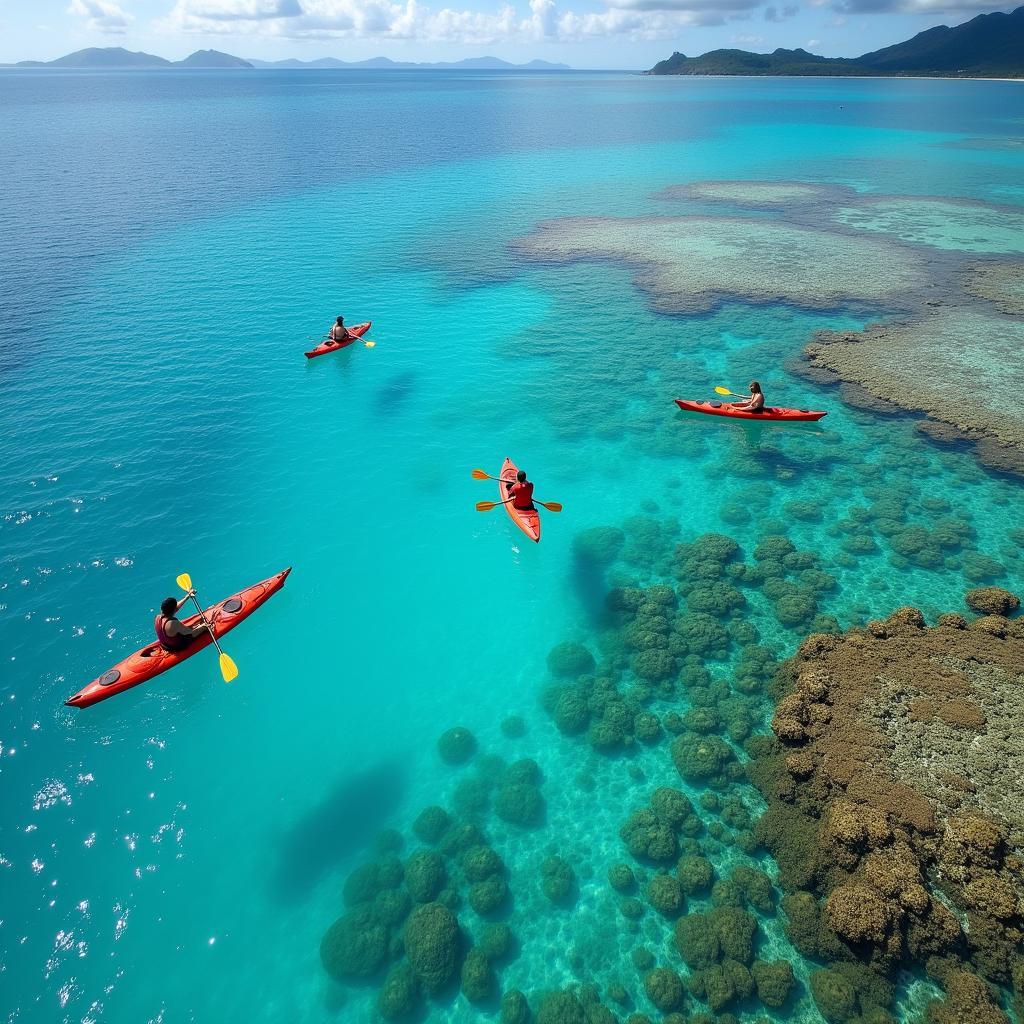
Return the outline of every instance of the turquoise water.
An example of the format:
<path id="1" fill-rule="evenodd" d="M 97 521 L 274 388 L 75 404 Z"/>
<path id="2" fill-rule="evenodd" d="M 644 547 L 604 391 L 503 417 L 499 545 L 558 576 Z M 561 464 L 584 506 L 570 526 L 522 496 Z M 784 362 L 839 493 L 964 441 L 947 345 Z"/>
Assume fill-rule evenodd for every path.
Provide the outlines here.
<path id="1" fill-rule="evenodd" d="M 648 1012 L 605 872 L 625 855 L 617 827 L 660 784 L 680 785 L 665 744 L 609 759 L 558 733 L 539 704 L 549 648 L 564 639 L 601 643 L 602 582 L 579 573 L 571 542 L 580 530 L 648 515 L 689 540 L 708 530 L 729 533 L 750 553 L 762 535 L 783 532 L 837 581 L 818 609 L 847 625 L 911 602 L 931 614 L 961 607 L 963 589 L 986 579 L 1020 590 L 1019 482 L 984 473 L 968 453 L 930 448 L 907 421 L 856 411 L 783 369 L 818 328 L 858 328 L 871 312 L 731 303 L 698 318 L 656 315 L 627 267 L 606 263 L 541 266 L 511 255 L 507 245 L 549 217 L 679 215 L 682 204 L 652 197 L 669 185 L 708 179 L 815 181 L 881 194 L 930 195 L 1020 205 L 1021 152 L 954 146 L 958 140 L 1013 136 L 1024 108 L 1016 83 L 662 81 L 634 77 L 271 73 L 242 76 L 5 75 L 1 145 L 14 161 L 0 216 L 9 273 L 1 286 L 0 624 L 8 666 L 3 675 L 0 959 L 5 1013 L 18 1021 L 369 1020 L 376 989 L 334 984 L 318 962 L 320 935 L 342 911 L 341 882 L 388 826 L 406 832 L 424 805 L 449 801 L 462 773 L 439 762 L 435 737 L 455 723 L 469 727 L 489 754 L 536 758 L 545 774 L 546 826 L 528 832 L 488 819 L 487 832 L 509 867 L 520 956 L 500 971 L 501 985 L 533 993 L 574 981 L 621 982 Z M 154 607 L 186 569 L 210 602 L 288 565 L 295 567 L 286 589 L 227 640 L 241 676 L 225 687 L 209 657 L 83 713 L 62 707 L 63 698 L 148 639 Z M 814 429 L 747 427 L 676 413 L 673 396 L 707 397 L 715 383 L 738 387 L 760 375 L 771 400 L 830 409 Z M 530 471 L 540 499 L 565 503 L 535 548 L 498 511 L 473 511 L 494 486 L 470 480 L 471 467 L 496 470 L 507 453 Z M 929 564 L 894 553 L 886 523 L 933 525 L 952 517 L 962 544 Z M 339 311 L 351 322 L 372 318 L 376 343 L 307 363 L 300 353 Z M 536 890 L 537 866 L 552 848 L 574 865 L 581 893 L 574 913 L 552 907 Z M 799 641 L 753 593 L 745 616 L 781 658 Z M 482 1013 L 453 993 L 431 1004 L 428 1020 L 475 1021 Z M 659 579 L 648 560 L 613 565 L 609 580 Z M 774 918 L 764 921 L 769 947 L 797 962 Z M 507 739 L 498 724 L 513 713 L 527 720 L 526 737 Z M 712 855 L 719 872 L 746 857 L 723 845 Z M 668 926 L 646 919 L 643 940 L 660 946 Z M 801 994 L 780 1016 L 818 1016 Z M 842 545 L 855 532 L 875 549 L 854 556 Z M 573 782 L 582 770 L 596 783 L 587 796 Z"/>

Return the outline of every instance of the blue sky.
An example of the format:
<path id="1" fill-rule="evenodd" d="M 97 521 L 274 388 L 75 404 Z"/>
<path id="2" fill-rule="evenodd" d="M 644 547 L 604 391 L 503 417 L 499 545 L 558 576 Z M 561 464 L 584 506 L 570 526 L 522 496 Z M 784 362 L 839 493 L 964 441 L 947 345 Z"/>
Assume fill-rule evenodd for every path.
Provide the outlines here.
<path id="1" fill-rule="evenodd" d="M 725 45 L 766 52 L 778 46 L 806 48 L 829 56 L 853 56 L 903 39 L 936 24 L 957 24 L 979 13 L 1013 8 L 977 0 L 658 0 L 4 0 L 0 5 L 0 62 L 51 58 L 88 46 L 123 46 L 175 59 L 201 48 L 221 49 L 240 56 L 266 59 L 334 56 L 352 61 L 381 54 L 398 60 L 448 60 L 490 53 L 516 62 L 537 58 L 564 62 L 579 68 L 645 68 L 677 49 L 692 56 Z"/>

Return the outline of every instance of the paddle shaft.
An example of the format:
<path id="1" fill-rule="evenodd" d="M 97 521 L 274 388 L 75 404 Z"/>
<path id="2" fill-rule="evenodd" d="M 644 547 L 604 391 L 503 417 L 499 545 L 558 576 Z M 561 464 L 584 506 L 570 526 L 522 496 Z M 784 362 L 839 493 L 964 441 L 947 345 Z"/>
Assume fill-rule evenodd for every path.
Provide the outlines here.
<path id="1" fill-rule="evenodd" d="M 549 507 L 552 503 L 547 503 L 534 499 L 534 505 L 539 505 L 550 511 L 557 511 Z M 509 498 L 504 501 L 498 502 L 485 502 L 493 507 L 510 503 L 510 502 L 514 501 L 514 498 Z M 518 511 L 533 511 L 536 509 L 518 509 Z"/>
<path id="2" fill-rule="evenodd" d="M 207 629 L 214 644 L 219 654 L 223 656 L 224 653 L 220 646 L 217 638 L 212 629 L 212 627 L 206 618 L 205 614 L 194 593 L 189 595 L 194 602 L 201 620 Z"/>

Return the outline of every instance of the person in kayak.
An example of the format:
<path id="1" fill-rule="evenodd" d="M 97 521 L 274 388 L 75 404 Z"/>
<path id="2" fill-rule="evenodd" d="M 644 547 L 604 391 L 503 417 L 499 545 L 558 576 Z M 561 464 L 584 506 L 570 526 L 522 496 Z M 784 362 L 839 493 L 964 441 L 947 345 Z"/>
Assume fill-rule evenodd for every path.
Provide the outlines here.
<path id="1" fill-rule="evenodd" d="M 191 589 L 180 602 L 175 597 L 168 597 L 160 604 L 161 611 L 154 621 L 156 634 L 160 644 L 167 652 L 184 651 L 200 635 L 207 629 L 201 622 L 192 627 L 187 626 L 177 618 L 177 613 L 187 600 L 196 593 Z"/>
<path id="2" fill-rule="evenodd" d="M 328 339 L 339 344 L 349 339 L 350 335 L 345 325 L 343 316 L 338 316 L 335 323 L 331 327 L 328 334 Z"/>
<path id="3" fill-rule="evenodd" d="M 751 394 L 751 398 L 742 402 L 731 403 L 731 407 L 739 411 L 743 411 L 751 413 L 763 413 L 765 406 L 765 399 L 759 382 L 755 380 L 750 382 L 749 387 Z"/>
<path id="4" fill-rule="evenodd" d="M 514 508 L 523 511 L 534 510 L 532 498 L 534 487 L 533 483 L 528 481 L 524 470 L 519 470 L 517 474 L 517 480 L 506 483 L 506 490 L 510 497 Z"/>

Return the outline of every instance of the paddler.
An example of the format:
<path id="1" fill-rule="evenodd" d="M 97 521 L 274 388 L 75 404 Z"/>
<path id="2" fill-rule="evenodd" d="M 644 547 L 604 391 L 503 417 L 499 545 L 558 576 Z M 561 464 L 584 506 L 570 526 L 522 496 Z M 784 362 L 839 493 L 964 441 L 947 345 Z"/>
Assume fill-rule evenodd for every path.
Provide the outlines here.
<path id="1" fill-rule="evenodd" d="M 349 339 L 349 332 L 345 325 L 343 316 L 338 316 L 335 323 L 331 327 L 328 334 L 328 339 L 339 344 Z"/>
<path id="2" fill-rule="evenodd" d="M 515 481 L 506 483 L 506 490 L 512 500 L 512 507 L 521 511 L 528 511 L 534 509 L 532 497 L 534 489 L 533 483 L 528 481 L 525 471 L 519 470 Z"/>
<path id="3" fill-rule="evenodd" d="M 161 646 L 168 652 L 175 652 L 184 650 L 192 644 L 197 637 L 207 630 L 202 622 L 192 627 L 187 626 L 177 618 L 178 611 L 197 592 L 191 588 L 180 602 L 174 597 L 167 597 L 160 605 L 161 612 L 156 618 L 154 624 L 157 637 Z"/>
<path id="4" fill-rule="evenodd" d="M 751 413 L 759 413 L 763 412 L 765 405 L 765 399 L 759 382 L 755 380 L 750 382 L 749 387 L 751 394 L 751 399 L 740 402 L 731 403 L 731 408 L 741 411 L 745 411 Z"/>

